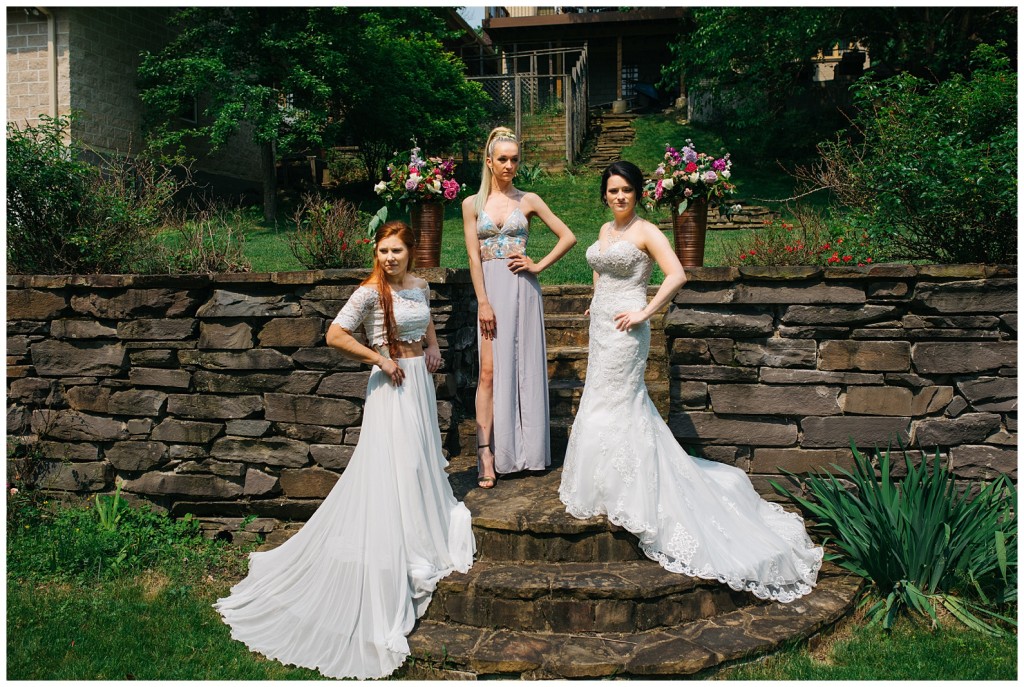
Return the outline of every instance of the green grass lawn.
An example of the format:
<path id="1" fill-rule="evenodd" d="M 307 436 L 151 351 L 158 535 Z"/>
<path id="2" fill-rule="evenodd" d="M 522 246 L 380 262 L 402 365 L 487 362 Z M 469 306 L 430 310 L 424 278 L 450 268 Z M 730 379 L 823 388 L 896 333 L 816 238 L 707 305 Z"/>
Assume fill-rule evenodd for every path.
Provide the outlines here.
<path id="1" fill-rule="evenodd" d="M 959 625 L 950 620 L 935 630 L 905 617 L 888 633 L 878 624 L 869 627 L 858 615 L 840 622 L 813 650 L 805 644 L 790 647 L 755 662 L 725 668 L 711 677 L 720 680 L 858 680 L 1017 680 L 1017 637 L 993 639 Z"/>
<path id="2" fill-rule="evenodd" d="M 539 277 L 543 284 L 591 283 L 592 273 L 585 259 L 586 248 L 597 239 L 600 226 L 611 218 L 611 213 L 600 201 L 599 193 L 601 169 L 574 174 L 564 173 L 538 176 L 533 182 L 517 181 L 518 188 L 536 192 L 577 236 L 578 245 Z M 702 150 L 717 154 L 723 150 L 723 141 L 706 131 L 682 124 L 672 115 L 655 114 L 641 117 L 634 122 L 637 135 L 634 143 L 623 151 L 622 157 L 635 162 L 647 173 L 655 169 L 663 154 L 666 141 L 679 148 L 688 137 Z M 287 271 L 304 269 L 290 251 L 287 240 L 291 227 L 290 213 L 283 210 L 275 227 L 252 216 L 241 230 L 245 237 L 245 254 L 256 272 Z M 793 194 L 793 181 L 782 168 L 758 169 L 745 162 L 740 151 L 733 151 L 735 180 L 741 200 L 780 209 L 782 205 L 763 200 L 787 198 Z M 468 268 L 460 205 L 455 203 L 446 207 L 442 243 L 441 266 L 456 268 Z M 734 243 L 746 231 L 709 231 L 704 265 L 715 266 L 735 264 L 737 252 Z M 555 236 L 538 221 L 532 221 L 528 253 L 537 260 L 555 245 Z M 350 191 L 350 199 L 366 212 L 374 213 L 381 203 L 358 186 Z M 668 209 L 662 208 L 646 216 L 655 222 L 668 217 Z M 405 211 L 392 207 L 390 219 L 408 219 Z M 653 281 L 658 284 L 664 276 L 656 269 Z"/>
<path id="3" fill-rule="evenodd" d="M 227 593 L 233 581 L 220 576 L 187 581 L 176 575 L 149 571 L 129 577 L 98 583 L 33 583 L 7 578 L 7 678 L 14 680 L 125 680 L 293 680 L 324 679 L 314 671 L 286 666 L 251 653 L 242 643 L 231 640 L 229 630 L 210 604 Z M 805 645 L 795 646 L 757 662 L 723 669 L 711 677 L 715 679 L 742 680 L 1012 680 L 1016 678 L 1017 651 L 1015 639 L 992 639 L 953 624 L 935 632 L 903 619 L 890 635 L 855 618 L 844 621 L 822 645 L 812 650 Z"/>

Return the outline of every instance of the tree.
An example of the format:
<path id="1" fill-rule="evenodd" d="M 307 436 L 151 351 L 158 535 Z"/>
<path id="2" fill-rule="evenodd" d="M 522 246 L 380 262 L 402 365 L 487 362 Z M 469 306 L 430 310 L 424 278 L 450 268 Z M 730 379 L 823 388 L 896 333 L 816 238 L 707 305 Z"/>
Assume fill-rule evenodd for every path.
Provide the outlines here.
<path id="1" fill-rule="evenodd" d="M 812 152 L 815 144 L 846 123 L 838 112 L 825 112 L 794 97 L 798 93 L 808 94 L 810 60 L 820 51 L 830 52 L 835 45 L 859 44 L 868 50 L 872 70 L 881 78 L 904 72 L 935 82 L 968 70 L 970 50 L 982 43 L 1007 42 L 1012 56 L 1016 54 L 1016 8 L 1009 7 L 720 7 L 693 9 L 678 42 L 671 45 L 673 60 L 665 69 L 666 80 L 683 77 L 693 90 L 709 91 L 716 96 L 716 111 L 721 113 L 720 125 L 726 130 L 754 132 L 756 139 L 744 142 L 770 160 L 795 151 Z"/>
<path id="2" fill-rule="evenodd" d="M 313 147 L 333 145 L 347 135 L 372 152 L 371 157 L 416 135 L 422 141 L 447 145 L 471 131 L 478 89 L 467 84 L 455 59 L 443 50 L 439 39 L 444 36 L 443 8 L 297 7 L 191 7 L 178 12 L 175 21 L 177 32 L 160 54 L 145 53 L 140 68 L 143 101 L 150 107 L 149 134 L 154 146 L 178 148 L 191 141 L 207 142 L 214 148 L 224 145 L 245 123 L 261 149 L 265 218 L 271 222 L 276 214 L 276 156 Z M 202 104 L 200 123 L 186 126 L 176 115 L 183 104 L 195 98 Z"/>

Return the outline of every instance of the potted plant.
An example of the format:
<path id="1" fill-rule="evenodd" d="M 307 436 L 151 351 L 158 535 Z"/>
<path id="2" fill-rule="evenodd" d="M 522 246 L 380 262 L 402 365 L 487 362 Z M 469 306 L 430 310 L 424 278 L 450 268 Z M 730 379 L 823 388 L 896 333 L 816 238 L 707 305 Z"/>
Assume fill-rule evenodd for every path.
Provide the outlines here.
<path id="1" fill-rule="evenodd" d="M 699 266 L 703 264 L 708 208 L 721 204 L 724 197 L 735 193 L 735 186 L 731 181 L 732 160 L 728 153 L 719 158 L 698 151 L 691 140 L 687 139 L 684 147 L 679 151 L 667 144 L 664 159 L 655 171 L 653 177 L 645 181 L 641 202 L 649 209 L 659 206 L 669 206 L 672 215 L 676 254 L 684 266 Z M 730 212 L 736 208 L 727 208 Z"/>
<path id="2" fill-rule="evenodd" d="M 455 164 L 452 159 L 430 158 L 420 157 L 420 147 L 412 147 L 407 162 L 395 160 L 387 165 L 385 177 L 374 186 L 374 191 L 387 202 L 397 201 L 408 206 L 410 214 L 410 225 L 417 233 L 417 244 L 414 254 L 416 267 L 438 267 L 439 263 L 444 211 L 444 204 L 455 200 L 462 189 L 454 178 Z"/>

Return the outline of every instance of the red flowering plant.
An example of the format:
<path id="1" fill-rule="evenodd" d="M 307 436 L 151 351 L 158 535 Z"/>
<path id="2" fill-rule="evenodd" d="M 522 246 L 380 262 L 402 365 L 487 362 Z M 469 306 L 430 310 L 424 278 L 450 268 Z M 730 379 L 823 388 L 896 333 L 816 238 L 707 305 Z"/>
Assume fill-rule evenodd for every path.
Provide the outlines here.
<path id="1" fill-rule="evenodd" d="M 413 147 L 407 161 L 394 160 L 388 164 L 385 173 L 385 178 L 374 185 L 374 191 L 388 202 L 395 200 L 405 204 L 432 202 L 448 203 L 454 201 L 463 189 L 454 177 L 455 164 L 452 158 L 445 159 L 433 157 L 429 158 L 420 158 L 420 147 Z"/>
<path id="2" fill-rule="evenodd" d="M 736 242 L 736 264 L 767 266 L 798 265 L 842 266 L 868 266 L 879 260 L 879 251 L 872 243 L 867 232 L 847 224 L 827 225 L 820 216 L 810 210 L 798 210 L 796 220 L 784 220 L 776 217 L 765 221 L 762 227 L 749 232 Z"/>
<path id="3" fill-rule="evenodd" d="M 688 138 L 684 147 L 679 151 L 667 144 L 663 161 L 654 172 L 653 177 L 645 181 L 642 196 L 642 204 L 650 210 L 658 206 L 669 206 L 681 214 L 693 201 L 706 200 L 712 207 L 722 205 L 723 198 L 736 192 L 736 186 L 731 182 L 732 170 L 732 161 L 729 153 L 719 158 L 697 151 L 692 141 Z M 728 215 L 737 210 L 739 206 L 723 206 L 724 214 Z"/>
<path id="4" fill-rule="evenodd" d="M 296 230 L 288 236 L 291 252 L 306 269 L 328 269 L 366 267 L 372 263 L 373 241 L 365 235 L 364 222 L 355 206 L 346 200 L 330 200 L 314 195 L 308 194 L 303 196 L 293 218 Z"/>

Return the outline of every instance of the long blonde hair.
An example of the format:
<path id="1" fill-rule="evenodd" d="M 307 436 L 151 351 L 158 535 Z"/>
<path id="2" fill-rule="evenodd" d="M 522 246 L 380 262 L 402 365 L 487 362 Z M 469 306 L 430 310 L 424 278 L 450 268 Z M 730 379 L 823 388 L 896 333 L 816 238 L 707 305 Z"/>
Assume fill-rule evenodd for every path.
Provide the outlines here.
<path id="1" fill-rule="evenodd" d="M 476 195 L 474 204 L 478 216 L 482 212 L 491 189 L 492 173 L 485 160 L 492 156 L 495 145 L 499 142 L 508 142 L 520 145 L 513 130 L 500 126 L 493 129 L 489 135 L 483 151 L 484 158 L 481 176 L 481 183 L 479 191 Z"/>

